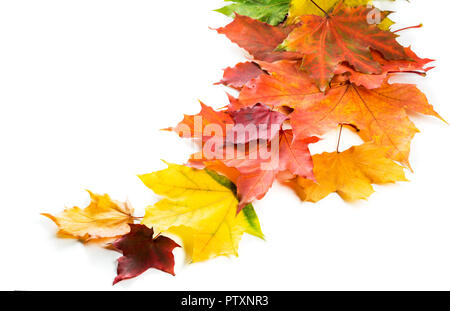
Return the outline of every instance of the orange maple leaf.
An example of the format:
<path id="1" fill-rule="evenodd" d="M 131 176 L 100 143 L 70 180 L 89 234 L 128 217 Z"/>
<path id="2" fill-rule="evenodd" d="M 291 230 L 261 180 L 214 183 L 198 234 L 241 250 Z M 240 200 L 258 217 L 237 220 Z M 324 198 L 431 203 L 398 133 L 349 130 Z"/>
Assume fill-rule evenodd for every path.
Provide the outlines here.
<path id="1" fill-rule="evenodd" d="M 247 51 L 256 59 L 270 62 L 283 59 L 297 59 L 301 58 L 301 54 L 294 52 L 290 52 L 274 51 L 283 41 L 294 27 L 290 26 L 285 27 L 281 26 L 272 26 L 249 17 L 236 14 L 234 21 L 222 28 L 217 29 L 218 33 L 226 35 L 229 39 Z"/>
<path id="2" fill-rule="evenodd" d="M 411 112 L 434 116 L 442 119 L 428 102 L 426 97 L 416 86 L 408 84 L 390 84 L 386 82 L 379 88 L 370 90 L 344 81 L 344 83 L 331 88 L 324 100 L 306 109 L 298 108 L 291 114 L 291 123 L 296 137 L 309 137 L 322 134 L 343 124 L 349 124 L 354 126 L 363 140 L 367 142 L 371 141 L 375 143 L 389 148 L 388 156 L 393 159 L 409 166 L 410 142 L 418 130 L 408 117 L 407 112 Z"/>
<path id="3" fill-rule="evenodd" d="M 163 130 L 173 131 L 183 138 L 200 138 L 204 141 L 211 139 L 213 137 L 225 137 L 227 130 L 227 125 L 234 126 L 234 121 L 225 111 L 217 111 L 201 102 L 200 101 L 201 109 L 200 113 L 193 115 L 185 115 L 183 120 L 175 127 L 171 127 Z"/>
<path id="4" fill-rule="evenodd" d="M 286 183 L 295 190 L 303 201 L 318 202 L 332 193 L 337 192 L 345 201 L 354 201 L 368 198 L 374 191 L 372 184 L 380 184 L 394 183 L 398 181 L 407 181 L 404 172 L 403 167 L 395 163 L 393 160 L 386 158 L 387 148 L 367 143 L 362 145 L 353 147 L 343 152 L 324 153 L 313 156 L 314 166 L 314 173 L 317 180 L 316 182 L 299 177 L 292 181 Z"/>
<path id="5" fill-rule="evenodd" d="M 282 106 L 287 106 L 292 108 L 301 107 L 305 107 L 320 101 L 324 98 L 324 94 L 317 87 L 306 73 L 301 71 L 299 62 L 295 61 L 282 60 L 273 63 L 263 62 L 257 62 L 263 69 L 270 73 L 270 75 L 262 74 L 257 78 L 252 80 L 245 85 L 240 94 L 238 102 L 234 104 L 233 108 L 240 107 L 246 107 L 251 106 L 257 103 L 262 103 L 274 108 Z"/>
<path id="6" fill-rule="evenodd" d="M 379 51 L 387 60 L 407 60 L 408 56 L 401 45 L 394 39 L 398 36 L 389 31 L 382 31 L 376 24 L 371 25 L 366 21 L 371 9 L 364 6 L 354 8 L 346 7 L 342 2 L 336 6 L 332 12 L 323 17 L 312 15 L 302 16 L 298 25 L 288 36 L 280 47 L 288 51 L 301 53 L 303 57 L 302 67 L 314 80 L 321 90 L 325 91 L 335 72 L 338 65 L 343 62 L 347 62 L 359 72 L 370 74 L 381 74 L 383 70 L 380 64 L 372 57 L 371 50 Z M 383 17 L 387 17 L 386 13 L 382 12 Z"/>

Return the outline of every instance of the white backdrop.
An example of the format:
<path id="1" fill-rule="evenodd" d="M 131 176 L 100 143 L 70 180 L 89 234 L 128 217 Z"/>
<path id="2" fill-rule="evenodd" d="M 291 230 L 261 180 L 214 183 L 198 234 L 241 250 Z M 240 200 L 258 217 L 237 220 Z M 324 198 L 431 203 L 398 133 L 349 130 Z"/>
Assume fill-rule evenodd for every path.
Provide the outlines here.
<path id="1" fill-rule="evenodd" d="M 245 59 L 243 50 L 208 28 L 223 26 L 231 20 L 211 10 L 221 7 L 222 1 L 208 0 L 183 1 L 117 0 L 0 0 L 0 214 L 1 265 L 0 289 L 149 290 L 345 290 L 450 289 L 450 218 L 449 189 L 450 127 L 435 119 L 417 116 L 413 119 L 422 131 L 413 142 L 411 160 L 415 173 L 407 175 L 411 182 L 376 188 L 377 192 L 367 201 L 349 205 L 334 194 L 317 204 L 302 203 L 290 190 L 276 185 L 263 200 L 255 204 L 267 242 L 246 235 L 241 243 L 239 258 L 220 258 L 204 263 L 185 265 L 182 250 L 176 249 L 176 277 L 152 269 L 137 278 L 111 287 L 119 254 L 94 247 L 85 247 L 76 241 L 55 239 L 56 225 L 38 214 L 43 212 L 58 213 L 66 206 L 87 205 L 88 196 L 83 189 L 110 194 L 114 199 L 131 201 L 140 216 L 146 206 L 156 201 L 156 196 L 142 184 L 136 175 L 164 168 L 160 159 L 182 164 L 191 152 L 191 145 L 174 134 L 158 130 L 180 122 L 183 113 L 193 114 L 199 111 L 198 98 L 215 108 L 227 104 L 224 88 L 211 85 L 221 79 L 222 69 Z M 448 99 L 450 63 L 448 34 L 445 26 L 450 8 L 450 2 L 446 0 L 399 2 L 388 6 L 399 12 L 392 16 L 398 23 L 393 29 L 424 23 L 424 28 L 401 32 L 400 43 L 412 46 L 419 56 L 437 59 L 436 67 L 427 78 L 412 77 L 442 116 L 450 120 L 450 106 Z M 336 133 L 331 133 L 326 140 L 313 148 L 314 152 L 335 149 Z M 343 133 L 344 149 L 354 142 L 349 133 Z"/>

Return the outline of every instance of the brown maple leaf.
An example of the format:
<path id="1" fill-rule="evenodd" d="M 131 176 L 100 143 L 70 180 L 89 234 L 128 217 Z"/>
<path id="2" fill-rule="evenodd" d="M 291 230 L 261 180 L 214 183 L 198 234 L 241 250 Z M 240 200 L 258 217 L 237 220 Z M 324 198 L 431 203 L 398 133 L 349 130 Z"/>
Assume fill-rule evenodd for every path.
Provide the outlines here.
<path id="1" fill-rule="evenodd" d="M 418 130 L 408 117 L 407 112 L 411 112 L 434 116 L 442 119 L 428 102 L 426 97 L 416 86 L 408 84 L 390 84 L 386 82 L 379 88 L 371 90 L 345 82 L 330 89 L 325 99 L 318 103 L 305 109 L 299 108 L 294 111 L 290 117 L 293 130 L 297 138 L 320 135 L 343 124 L 349 124 L 354 126 L 363 140 L 367 142 L 373 141 L 375 143 L 389 148 L 388 156 L 393 159 L 409 166 L 410 142 Z"/>

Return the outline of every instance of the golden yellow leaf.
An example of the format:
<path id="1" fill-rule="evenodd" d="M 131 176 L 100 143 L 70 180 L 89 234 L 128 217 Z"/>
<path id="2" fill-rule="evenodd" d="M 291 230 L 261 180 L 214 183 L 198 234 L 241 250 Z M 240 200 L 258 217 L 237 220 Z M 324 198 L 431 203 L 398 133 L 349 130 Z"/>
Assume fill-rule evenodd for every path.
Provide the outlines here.
<path id="1" fill-rule="evenodd" d="M 314 168 L 314 172 L 317 182 L 302 178 L 299 178 L 291 184 L 303 201 L 318 202 L 333 192 L 337 192 L 345 201 L 354 201 L 368 198 L 374 191 L 372 184 L 382 184 L 393 183 L 397 181 L 407 181 L 404 172 L 404 168 L 386 157 L 388 149 L 369 143 L 353 147 L 341 153 L 324 153 L 313 156 Z"/>
<path id="2" fill-rule="evenodd" d="M 180 165 L 168 164 L 168 169 L 149 174 L 139 176 L 145 185 L 151 189 L 157 194 L 166 197 L 152 206 L 148 207 L 142 223 L 163 232 L 174 233 L 182 238 L 187 252 L 194 262 L 202 261 L 219 256 L 238 255 L 238 246 L 244 232 L 262 237 L 256 215 L 251 207 L 250 214 L 248 209 L 236 215 L 238 203 L 233 187 L 234 185 L 226 179 L 206 170 L 200 170 Z"/>
<path id="3" fill-rule="evenodd" d="M 84 209 L 77 207 L 70 208 L 63 211 L 60 216 L 55 216 L 43 213 L 42 215 L 47 217 L 54 221 L 59 228 L 58 236 L 66 238 L 77 238 L 84 242 L 90 242 L 94 240 L 103 242 L 108 240 L 108 238 L 114 238 L 128 233 L 130 229 L 128 224 L 133 223 L 133 209 L 128 202 L 124 203 L 112 200 L 107 194 L 103 195 L 99 195 L 88 191 L 91 198 L 91 202 L 89 206 Z"/>

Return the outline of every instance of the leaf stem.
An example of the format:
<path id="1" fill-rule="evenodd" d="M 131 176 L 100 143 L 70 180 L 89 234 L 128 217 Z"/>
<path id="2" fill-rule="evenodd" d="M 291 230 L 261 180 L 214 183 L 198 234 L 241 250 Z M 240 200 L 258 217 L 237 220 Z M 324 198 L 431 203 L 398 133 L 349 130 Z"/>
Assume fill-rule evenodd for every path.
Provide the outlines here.
<path id="1" fill-rule="evenodd" d="M 419 25 L 407 27 L 400 29 L 397 30 L 392 33 L 395 33 L 406 30 L 412 29 L 419 28 L 423 27 L 423 24 L 419 24 Z"/>
<path id="2" fill-rule="evenodd" d="M 340 153 L 339 149 L 340 145 L 341 139 L 343 128 L 343 124 L 340 124 L 340 129 L 339 134 L 338 141 L 336 149 L 337 154 L 338 153 Z"/>
<path id="3" fill-rule="evenodd" d="M 426 72 L 414 71 L 389 71 L 389 73 L 397 73 L 395 74 L 402 73 L 409 73 L 416 74 L 422 76 L 426 76 Z M 427 69 L 427 71 L 433 68 L 435 67 L 431 67 L 430 69 Z"/>
<path id="4" fill-rule="evenodd" d="M 327 12 L 318 5 L 314 0 L 310 0 L 314 5 L 324 13 L 327 17 L 329 16 Z"/>

